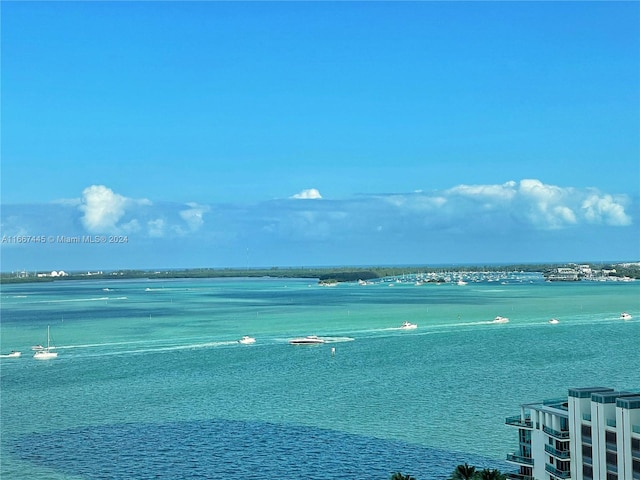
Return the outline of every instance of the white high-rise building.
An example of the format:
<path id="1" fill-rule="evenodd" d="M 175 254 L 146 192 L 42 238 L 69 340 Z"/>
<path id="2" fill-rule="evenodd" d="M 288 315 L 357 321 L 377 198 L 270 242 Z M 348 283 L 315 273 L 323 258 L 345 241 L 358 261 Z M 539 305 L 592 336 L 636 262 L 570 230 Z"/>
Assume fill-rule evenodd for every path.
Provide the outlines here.
<path id="1" fill-rule="evenodd" d="M 640 480 L 640 392 L 622 392 L 603 387 L 569 388 L 568 398 L 521 405 L 521 415 L 507 418 L 505 424 L 517 427 L 519 443 L 517 452 L 507 455 L 507 461 L 519 467 L 518 473 L 507 473 L 508 478 L 518 480 Z"/>

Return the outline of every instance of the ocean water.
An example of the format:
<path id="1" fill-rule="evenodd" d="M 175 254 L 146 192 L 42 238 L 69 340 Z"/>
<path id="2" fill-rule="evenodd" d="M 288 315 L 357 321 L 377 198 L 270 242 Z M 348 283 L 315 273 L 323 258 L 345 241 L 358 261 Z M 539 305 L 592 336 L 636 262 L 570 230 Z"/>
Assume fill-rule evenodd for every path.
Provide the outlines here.
<path id="1" fill-rule="evenodd" d="M 242 478 L 265 479 L 333 479 L 338 478 L 387 479 L 397 470 L 421 480 L 446 478 L 459 462 L 513 471 L 503 458 L 517 448 L 517 429 L 505 426 L 505 417 L 517 414 L 522 403 L 565 396 L 569 387 L 601 385 L 616 388 L 640 388 L 640 282 L 547 283 L 538 275 L 526 274 L 479 282 L 417 285 L 408 278 L 362 286 L 355 283 L 324 287 L 309 279 L 211 279 L 76 281 L 2 286 L 0 336 L 1 351 L 21 350 L 22 358 L 0 358 L 0 476 L 3 480 L 45 476 L 52 479 Z M 31 345 L 46 343 L 47 324 L 59 357 L 46 362 L 32 359 Z M 292 346 L 289 338 L 314 334 L 328 341 L 318 346 Z M 236 341 L 244 335 L 256 337 L 255 345 L 241 345 Z M 417 330 L 400 330 L 404 320 L 419 324 Z M 510 318 L 508 324 L 491 322 L 498 315 Z M 634 315 L 631 321 L 620 320 L 622 310 Z"/>

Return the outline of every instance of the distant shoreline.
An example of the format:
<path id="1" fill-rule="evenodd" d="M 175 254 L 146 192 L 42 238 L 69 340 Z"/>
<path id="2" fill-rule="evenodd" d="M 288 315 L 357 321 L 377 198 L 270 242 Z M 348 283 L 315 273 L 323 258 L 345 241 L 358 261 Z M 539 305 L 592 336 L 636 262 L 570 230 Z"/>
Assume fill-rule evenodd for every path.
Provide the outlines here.
<path id="1" fill-rule="evenodd" d="M 410 266 L 344 267 L 282 267 L 248 268 L 208 268 L 129 270 L 124 269 L 111 271 L 77 272 L 13 272 L 0 274 L 0 284 L 28 283 L 77 280 L 149 279 L 198 278 L 259 278 L 263 277 L 280 278 L 301 278 L 316 279 L 322 283 L 334 283 L 372 280 L 380 278 L 425 273 L 478 272 L 516 272 L 539 273 L 552 280 L 579 280 L 593 273 L 602 277 L 640 279 L 640 262 L 629 263 L 537 264 L 486 265 Z M 572 272 L 571 278 L 563 279 L 553 277 L 560 272 Z"/>

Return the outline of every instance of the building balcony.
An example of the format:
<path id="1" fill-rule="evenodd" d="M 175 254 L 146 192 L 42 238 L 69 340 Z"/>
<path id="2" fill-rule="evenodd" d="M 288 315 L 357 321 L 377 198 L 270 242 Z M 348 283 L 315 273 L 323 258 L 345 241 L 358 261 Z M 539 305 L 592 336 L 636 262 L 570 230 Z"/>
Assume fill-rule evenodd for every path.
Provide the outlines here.
<path id="1" fill-rule="evenodd" d="M 561 479 L 568 479 L 572 476 L 569 470 L 560 470 L 554 466 L 549 464 L 545 464 L 545 471 L 546 471 L 555 477 Z"/>
<path id="2" fill-rule="evenodd" d="M 562 460 L 566 460 L 570 458 L 570 453 L 567 449 L 567 451 L 563 451 L 559 450 L 548 444 L 545 444 L 545 451 L 551 455 L 557 458 Z"/>
<path id="3" fill-rule="evenodd" d="M 534 465 L 534 462 L 532 458 L 514 454 L 507 454 L 507 456 L 506 460 L 509 462 L 515 463 L 519 465 L 532 466 Z"/>
<path id="4" fill-rule="evenodd" d="M 530 418 L 528 417 L 523 420 L 520 416 L 512 416 L 506 418 L 505 422 L 507 425 L 516 426 L 522 428 L 533 428 L 532 422 Z"/>
<path id="5" fill-rule="evenodd" d="M 551 399 L 543 400 L 543 405 L 548 406 L 562 410 L 567 411 L 568 411 L 568 404 L 567 399 L 568 398 L 564 397 L 563 398 Z"/>
<path id="6" fill-rule="evenodd" d="M 520 474 L 518 473 L 506 473 L 505 475 L 507 479 L 512 480 L 535 480 L 534 476 Z"/>
<path id="7" fill-rule="evenodd" d="M 557 431 L 546 426 L 543 426 L 543 431 L 549 435 L 557 439 L 563 440 L 565 439 L 569 439 L 569 435 L 570 435 L 569 431 Z"/>

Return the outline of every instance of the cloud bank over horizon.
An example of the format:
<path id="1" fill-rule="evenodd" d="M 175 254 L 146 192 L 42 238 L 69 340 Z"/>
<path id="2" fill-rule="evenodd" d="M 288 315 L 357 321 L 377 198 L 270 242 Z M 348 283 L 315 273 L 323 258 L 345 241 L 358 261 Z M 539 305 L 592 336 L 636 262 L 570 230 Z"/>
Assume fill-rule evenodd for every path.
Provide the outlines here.
<path id="1" fill-rule="evenodd" d="M 458 242 L 462 239 L 508 244 L 517 253 L 517 239 L 529 234 L 548 238 L 574 231 L 584 232 L 628 228 L 638 224 L 638 207 L 628 195 L 606 193 L 594 188 L 563 187 L 544 183 L 536 178 L 497 184 L 457 185 L 445 190 L 361 195 L 345 199 L 332 199 L 322 195 L 317 188 L 305 189 L 284 199 L 270 200 L 250 205 L 237 204 L 211 205 L 154 201 L 144 198 L 130 198 L 103 185 L 92 185 L 84 189 L 79 198 L 59 200 L 46 205 L 5 205 L 2 214 L 3 236 L 19 235 L 76 236 L 89 234 L 126 235 L 144 242 L 153 251 L 155 242 L 169 242 L 181 239 L 183 248 L 192 243 L 198 247 L 222 251 L 241 244 L 253 249 L 278 250 L 277 259 L 298 250 L 297 256 L 313 256 L 312 245 L 325 247 L 331 244 L 354 245 L 364 241 L 371 245 L 369 255 L 377 255 L 382 263 L 386 257 L 383 247 L 390 238 L 407 245 L 418 244 L 430 238 Z M 543 255 L 525 249 L 521 257 Z M 479 242 L 474 248 L 481 256 L 483 247 Z M 5 250 L 15 245 L 2 244 Z"/>
<path id="2" fill-rule="evenodd" d="M 603 193 L 594 188 L 581 189 L 544 184 L 535 178 L 489 185 L 458 185 L 443 191 L 358 195 L 349 199 L 325 199 L 319 203 L 298 203 L 291 200 L 324 199 L 317 188 L 306 189 L 283 200 L 270 200 L 252 206 L 230 205 L 218 207 L 190 202 L 185 204 L 153 202 L 145 198 L 137 199 L 124 196 L 103 185 L 93 185 L 84 189 L 80 198 L 56 201 L 52 203 L 76 213 L 85 233 L 120 234 L 126 233 L 157 237 L 176 235 L 181 236 L 207 228 L 207 224 L 215 215 L 224 217 L 226 211 L 244 210 L 245 219 L 239 218 L 233 223 L 242 225 L 249 221 L 261 225 L 264 230 L 275 232 L 277 225 L 289 224 L 300 227 L 300 233 L 318 223 L 343 229 L 350 225 L 355 229 L 377 231 L 410 221 L 425 228 L 448 229 L 510 227 L 538 230 L 551 230 L 588 225 L 601 225 L 620 227 L 632 225 L 631 200 L 628 196 Z M 2 221 L 6 235 L 11 227 L 25 233 L 26 225 L 18 225 L 16 217 L 9 222 Z M 28 213 L 28 206 L 23 213 Z"/>

